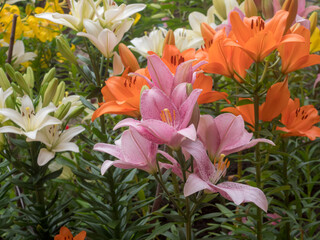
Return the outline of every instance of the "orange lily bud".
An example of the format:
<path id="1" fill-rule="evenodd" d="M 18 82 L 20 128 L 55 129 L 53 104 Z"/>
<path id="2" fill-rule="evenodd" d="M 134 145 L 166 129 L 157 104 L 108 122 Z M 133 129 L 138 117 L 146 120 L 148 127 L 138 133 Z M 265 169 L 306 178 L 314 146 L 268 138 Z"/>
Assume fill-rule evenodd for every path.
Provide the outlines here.
<path id="1" fill-rule="evenodd" d="M 201 24 L 201 33 L 205 43 L 205 48 L 208 49 L 209 49 L 213 42 L 214 37 L 216 33 L 216 31 L 208 24 L 204 22 L 202 23 Z"/>
<path id="2" fill-rule="evenodd" d="M 282 6 L 282 10 L 288 11 L 289 13 L 287 20 L 286 26 L 286 30 L 283 32 L 286 33 L 289 28 L 290 28 L 296 17 L 298 9 L 298 0 L 286 0 Z"/>
<path id="3" fill-rule="evenodd" d="M 133 54 L 129 49 L 127 46 L 122 43 L 120 43 L 119 46 L 119 54 L 122 62 L 126 69 L 128 66 L 130 69 L 130 71 L 134 72 L 139 69 L 140 69 L 140 67 L 137 60 Z"/>
<path id="4" fill-rule="evenodd" d="M 165 38 L 163 47 L 165 47 L 165 45 L 175 45 L 175 39 L 173 31 L 170 29 L 167 33 L 167 34 Z"/>
<path id="5" fill-rule="evenodd" d="M 290 98 L 290 92 L 288 88 L 288 79 L 287 76 L 283 82 L 277 83 L 271 86 L 267 93 L 265 103 L 262 104 L 259 109 L 260 111 L 260 120 L 267 121 L 271 121 L 275 118 L 280 115 L 280 114 L 287 105 Z"/>
<path id="6" fill-rule="evenodd" d="M 318 16 L 317 12 L 313 12 L 309 18 L 310 24 L 310 35 L 312 35 L 314 31 L 317 26 L 317 19 L 318 21 L 317 17 L 318 19 L 317 15 Z"/>
<path id="7" fill-rule="evenodd" d="M 255 4 L 254 0 L 245 0 L 244 6 L 245 10 L 245 14 L 247 18 L 248 17 L 257 16 L 258 15 L 257 8 Z"/>
<path id="8" fill-rule="evenodd" d="M 268 19 L 270 18 L 274 15 L 273 6 L 273 1 L 269 0 L 262 0 L 261 5 L 262 12 L 264 17 L 266 18 L 264 19 Z"/>

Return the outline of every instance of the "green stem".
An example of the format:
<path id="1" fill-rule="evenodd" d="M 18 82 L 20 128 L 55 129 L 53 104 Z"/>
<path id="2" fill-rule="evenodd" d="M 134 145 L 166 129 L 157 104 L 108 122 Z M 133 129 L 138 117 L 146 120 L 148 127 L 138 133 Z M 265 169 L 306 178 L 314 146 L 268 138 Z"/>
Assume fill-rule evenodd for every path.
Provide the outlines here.
<path id="1" fill-rule="evenodd" d="M 285 155 L 283 157 L 283 173 L 284 185 L 288 185 L 288 157 L 289 156 Z M 290 226 L 290 222 L 287 222 L 285 225 L 285 235 L 287 240 L 290 240 L 290 233 L 291 231 Z M 284 193 L 285 195 L 285 206 L 288 207 L 289 205 L 289 191 L 287 190 L 286 189 Z M 287 142 L 289 141 L 285 141 L 288 139 L 283 139 L 282 144 L 282 151 L 284 152 L 288 152 L 286 151 L 287 147 Z"/>
<path id="2" fill-rule="evenodd" d="M 253 94 L 254 100 L 254 110 L 255 126 L 255 130 L 254 134 L 256 139 L 260 137 L 260 133 L 259 114 L 259 94 L 258 90 L 259 78 L 259 63 L 256 63 L 256 72 L 255 87 L 254 96 Z M 255 157 L 256 179 L 256 183 L 258 188 L 261 189 L 261 160 L 260 149 L 260 145 L 258 142 L 255 147 Z M 262 213 L 261 209 L 257 206 L 257 240 L 262 240 Z"/>
<path id="3" fill-rule="evenodd" d="M 100 70 L 96 63 L 95 59 L 91 55 L 91 54 L 87 40 L 85 40 L 85 46 L 89 56 L 91 63 L 96 79 L 96 84 L 99 88 L 101 87 L 101 83 Z M 100 117 L 101 131 L 104 135 L 106 131 L 105 123 L 105 120 L 104 115 L 101 115 Z M 101 94 L 98 97 L 98 99 L 99 103 L 103 102 L 103 98 Z M 108 72 L 109 59 L 108 59 L 106 67 L 106 72 Z"/>

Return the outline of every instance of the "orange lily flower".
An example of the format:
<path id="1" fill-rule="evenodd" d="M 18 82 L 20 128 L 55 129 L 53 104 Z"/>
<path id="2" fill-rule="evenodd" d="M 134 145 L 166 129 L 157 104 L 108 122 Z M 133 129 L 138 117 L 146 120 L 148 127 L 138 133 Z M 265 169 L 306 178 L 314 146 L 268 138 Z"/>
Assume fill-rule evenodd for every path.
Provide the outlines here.
<path id="1" fill-rule="evenodd" d="M 287 106 L 282 113 L 281 121 L 286 127 L 277 127 L 277 130 L 281 130 L 287 133 L 282 136 L 304 136 L 308 137 L 312 141 L 316 139 L 316 137 L 320 137 L 320 127 L 312 126 L 320 121 L 320 117 L 317 110 L 315 109 L 313 105 L 308 105 L 300 107 L 300 101 L 297 97 L 295 100 L 290 99 Z"/>
<path id="2" fill-rule="evenodd" d="M 79 234 L 74 237 L 73 236 L 69 229 L 68 228 L 63 226 L 63 227 L 60 228 L 60 230 L 59 234 L 54 237 L 54 240 L 63 240 L 67 239 L 74 240 L 84 240 L 86 236 L 86 232 L 85 231 L 81 231 Z"/>
<path id="3" fill-rule="evenodd" d="M 228 95 L 228 94 L 224 92 L 212 91 L 213 80 L 212 79 L 210 76 L 207 76 L 203 73 L 198 73 L 195 81 L 193 85 L 193 89 L 201 89 L 203 90 L 197 100 L 198 104 L 202 104 L 214 102 L 222 99 L 226 100 L 229 104 L 231 102 L 227 99 Z"/>
<path id="4" fill-rule="evenodd" d="M 288 88 L 288 78 L 285 78 L 284 82 L 277 83 L 271 86 L 268 91 L 266 95 L 266 101 L 259 108 L 259 119 L 263 121 L 271 121 L 275 118 L 279 116 L 283 110 L 287 105 L 290 98 L 290 92 Z"/>
<path id="5" fill-rule="evenodd" d="M 145 85 L 149 86 L 145 79 L 141 77 L 135 76 L 132 77 L 127 75 L 128 69 L 127 69 L 121 77 L 117 76 L 110 77 L 106 82 L 106 86 L 103 87 L 101 91 L 103 95 L 105 102 L 93 113 L 92 118 L 92 122 L 98 117 L 104 114 L 122 114 L 138 118 L 140 115 L 140 96 L 141 88 Z M 136 72 L 143 75 L 147 75 L 145 69 L 140 69 Z"/>
<path id="6" fill-rule="evenodd" d="M 310 31 L 304 27 L 295 25 L 291 29 L 293 33 L 298 34 L 306 40 L 303 42 L 289 42 L 281 44 L 278 48 L 278 51 L 280 54 L 282 62 L 282 67 L 281 71 L 285 74 L 310 66 L 320 63 L 320 56 L 315 54 L 309 55 L 310 43 Z"/>
<path id="7" fill-rule="evenodd" d="M 208 50 L 209 59 L 209 63 L 203 67 L 204 71 L 206 72 L 220 74 L 226 76 L 230 78 L 235 78 L 241 82 L 241 81 L 235 73 L 235 71 L 242 77 L 244 78 L 246 74 L 246 70 L 250 67 L 253 61 L 244 51 L 237 47 L 231 46 L 226 46 L 227 37 L 224 29 L 223 29 L 215 33 L 215 35 L 211 34 L 207 34 L 204 38 L 206 38 L 206 44 L 210 46 Z M 209 40 L 210 36 L 215 38 Z"/>
<path id="8" fill-rule="evenodd" d="M 229 112 L 235 115 L 236 116 L 241 115 L 244 121 L 250 125 L 248 126 L 253 132 L 254 130 L 255 121 L 254 114 L 254 105 L 252 101 L 252 104 L 248 104 L 234 107 L 227 107 L 221 110 L 221 112 Z M 242 98 L 238 99 L 241 100 L 245 100 Z M 247 99 L 250 100 L 252 99 Z"/>
<path id="9" fill-rule="evenodd" d="M 271 121 L 275 118 L 279 116 L 286 107 L 290 98 L 290 92 L 288 88 L 288 79 L 286 78 L 283 82 L 277 83 L 271 86 L 268 91 L 266 95 L 266 100 L 259 108 L 259 119 L 266 122 Z M 253 103 L 234 107 L 228 107 L 223 109 L 222 112 L 230 112 L 237 116 L 241 115 L 246 122 L 254 127 L 255 122 L 254 115 L 254 107 Z M 250 127 L 251 131 L 254 129 Z"/>
<path id="10" fill-rule="evenodd" d="M 232 33 L 229 34 L 234 34 L 236 41 L 230 39 L 226 45 L 238 47 L 242 49 L 256 62 L 260 62 L 274 50 L 277 48 L 280 43 L 289 42 L 303 42 L 303 40 L 300 36 L 291 34 L 284 35 L 286 26 L 286 22 L 288 17 L 288 12 L 281 10 L 280 9 L 268 23 L 265 23 L 261 17 L 256 17 L 246 18 L 242 21 L 238 13 L 234 11 L 230 13 L 230 20 L 232 27 Z"/>

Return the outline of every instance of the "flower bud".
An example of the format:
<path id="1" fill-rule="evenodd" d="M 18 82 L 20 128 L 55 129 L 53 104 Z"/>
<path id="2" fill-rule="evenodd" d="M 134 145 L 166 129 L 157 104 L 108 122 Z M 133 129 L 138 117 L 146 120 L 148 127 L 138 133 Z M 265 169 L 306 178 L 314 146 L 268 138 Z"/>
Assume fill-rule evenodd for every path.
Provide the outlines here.
<path id="1" fill-rule="evenodd" d="M 262 0 L 261 5 L 262 12 L 265 19 L 268 19 L 273 17 L 274 13 L 273 6 L 273 2 L 270 0 Z"/>
<path id="2" fill-rule="evenodd" d="M 164 42 L 163 47 L 164 49 L 165 45 L 175 45 L 175 39 L 173 31 L 171 29 L 167 32 Z"/>
<path id="3" fill-rule="evenodd" d="M 77 60 L 73 53 L 72 52 L 68 42 L 64 36 L 62 35 L 56 37 L 57 41 L 57 47 L 62 56 L 72 63 L 76 65 L 77 64 Z"/>
<path id="4" fill-rule="evenodd" d="M 15 78 L 14 78 L 20 88 L 23 89 L 24 92 L 30 96 L 31 92 L 31 89 L 29 87 L 27 83 L 20 72 L 15 72 Z"/>
<path id="5" fill-rule="evenodd" d="M 46 84 L 44 83 L 49 83 L 54 77 L 56 72 L 55 68 L 53 68 L 47 73 L 46 73 L 41 84 L 42 85 Z"/>
<path id="6" fill-rule="evenodd" d="M 12 81 L 11 85 L 14 91 L 15 92 L 22 96 L 24 95 L 24 94 L 21 88 L 13 82 Z"/>
<path id="7" fill-rule="evenodd" d="M 56 107 L 57 105 L 58 107 L 59 102 L 63 99 L 65 91 L 65 83 L 63 80 L 58 86 L 55 94 L 52 100 L 52 101 Z"/>
<path id="8" fill-rule="evenodd" d="M 44 93 L 43 100 L 43 105 L 41 106 L 45 107 L 49 105 L 49 104 L 52 100 L 56 92 L 58 84 L 58 80 L 59 79 L 55 78 L 49 82 L 48 86 L 45 91 Z"/>
<path id="9" fill-rule="evenodd" d="M 67 102 L 67 103 L 60 105 L 58 109 L 55 111 L 54 116 L 55 117 L 60 120 L 61 120 L 66 116 L 70 109 L 72 104 L 70 103 L 72 102 Z"/>
<path id="10" fill-rule="evenodd" d="M 314 31 L 317 26 L 317 20 L 318 22 L 317 16 L 318 16 L 317 12 L 313 12 L 309 18 L 310 24 L 310 35 L 312 35 Z"/>
<path id="11" fill-rule="evenodd" d="M 81 105 L 81 106 L 76 107 L 70 114 L 68 117 L 68 119 L 74 118 L 78 116 L 79 115 L 84 111 L 85 107 Z"/>
<path id="12" fill-rule="evenodd" d="M 121 43 L 119 45 L 119 54 L 122 62 L 125 68 L 128 68 L 129 66 L 129 70 L 130 72 L 134 72 L 139 69 L 140 69 L 140 67 L 137 60 L 134 55 L 125 44 Z"/>
<path id="13" fill-rule="evenodd" d="M 1 67 L 0 70 L 0 86 L 4 91 L 11 87 L 10 83 L 5 73 Z"/>
<path id="14" fill-rule="evenodd" d="M 6 72 L 13 81 L 15 78 L 15 71 L 12 66 L 8 63 L 7 64 L 6 62 L 5 67 Z"/>
<path id="15" fill-rule="evenodd" d="M 31 90 L 34 86 L 34 75 L 33 71 L 31 67 L 28 67 L 27 70 L 26 74 L 23 75 L 25 76 L 23 76 L 29 87 Z"/>
<path id="16" fill-rule="evenodd" d="M 282 6 L 282 10 L 288 11 L 289 13 L 288 18 L 287 16 L 286 28 L 284 32 L 285 34 L 289 28 L 290 28 L 292 24 L 295 20 L 297 14 L 298 8 L 298 0 L 286 0 Z"/>
<path id="17" fill-rule="evenodd" d="M 257 16 L 258 15 L 257 8 L 254 2 L 254 0 L 245 0 L 244 6 L 245 10 L 245 14 L 247 18 L 248 17 Z"/>
<path id="18" fill-rule="evenodd" d="M 257 8 L 257 10 L 261 11 L 261 0 L 254 0 L 255 5 Z"/>

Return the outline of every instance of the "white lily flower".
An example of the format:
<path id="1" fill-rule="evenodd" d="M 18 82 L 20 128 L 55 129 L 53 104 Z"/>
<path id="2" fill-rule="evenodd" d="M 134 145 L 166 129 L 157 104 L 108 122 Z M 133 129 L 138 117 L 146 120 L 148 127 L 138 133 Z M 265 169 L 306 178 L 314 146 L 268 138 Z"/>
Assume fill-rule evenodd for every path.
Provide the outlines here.
<path id="1" fill-rule="evenodd" d="M 12 126 L 5 126 L 0 128 L 0 133 L 13 133 L 17 134 L 24 135 L 31 139 L 35 139 L 38 131 L 47 126 L 61 123 L 61 121 L 53 117 L 48 115 L 50 113 L 56 110 L 56 108 L 51 102 L 49 106 L 39 109 L 39 111 L 35 112 L 33 104 L 29 96 L 27 94 L 22 98 L 21 103 L 20 112 L 9 108 L 0 109 L 0 114 L 6 117 L 19 126 L 20 128 Z"/>
<path id="2" fill-rule="evenodd" d="M 191 48 L 195 48 L 196 49 L 200 48 L 203 43 L 202 42 L 202 35 L 201 37 L 201 41 L 198 37 L 197 33 L 194 32 L 194 31 L 183 28 L 179 28 L 174 31 L 175 40 L 175 44 L 178 49 L 182 52 L 187 49 Z"/>
<path id="3" fill-rule="evenodd" d="M 48 126 L 44 128 L 38 132 L 35 139 L 27 139 L 28 142 L 33 141 L 38 141 L 44 143 L 46 146 L 46 148 L 41 148 L 38 157 L 37 162 L 40 167 L 44 165 L 54 158 L 56 153 L 59 152 L 71 151 L 74 152 L 79 152 L 79 147 L 74 143 L 69 141 L 86 129 L 80 126 L 70 128 L 62 132 L 58 130 L 58 125 L 51 125 L 53 126 Z"/>
<path id="4" fill-rule="evenodd" d="M 129 46 L 131 49 L 137 52 L 143 56 L 146 57 L 148 56 L 148 51 L 151 51 L 155 53 L 160 56 L 162 56 L 164 39 L 167 33 L 167 30 L 163 28 L 158 28 L 160 29 L 155 29 L 149 33 L 149 37 L 148 35 L 138 38 L 134 38 L 131 42 L 134 46 Z"/>
<path id="5" fill-rule="evenodd" d="M 222 24 L 226 24 L 229 13 L 234 10 L 235 7 L 240 9 L 243 13 L 244 11 L 244 2 L 243 2 L 239 5 L 237 1 L 238 0 L 212 0 L 214 9 L 214 13 L 222 23 Z"/>
<path id="6" fill-rule="evenodd" d="M 38 55 L 32 52 L 25 52 L 25 49 L 23 41 L 19 40 L 18 40 L 13 44 L 12 58 L 14 61 L 14 67 L 16 67 L 20 64 L 26 62 L 34 60 L 34 58 Z M 8 55 L 8 50 L 6 54 Z"/>
<path id="7" fill-rule="evenodd" d="M 205 22 L 206 23 L 210 25 L 211 27 L 215 29 L 217 27 L 215 23 L 215 19 L 214 14 L 215 9 L 214 6 L 212 6 L 208 9 L 207 14 L 207 16 L 199 12 L 193 11 L 195 12 L 190 13 L 189 18 L 188 16 L 189 23 L 192 29 L 194 35 L 193 36 L 192 44 L 197 47 L 194 48 L 200 48 L 204 43 L 203 38 L 201 32 L 201 23 Z"/>
<path id="8" fill-rule="evenodd" d="M 94 46 L 98 48 L 101 53 L 107 58 L 113 57 L 113 72 L 116 76 L 116 74 L 120 74 L 123 70 L 124 68 L 120 57 L 117 53 L 113 51 L 116 46 L 121 40 L 121 38 L 118 38 L 115 34 L 115 33 L 108 29 L 103 29 L 98 22 L 95 22 L 91 20 L 87 19 L 85 20 L 84 21 L 84 25 L 87 32 L 88 33 L 80 32 L 76 35 L 86 37 L 91 41 Z"/>
<path id="9" fill-rule="evenodd" d="M 94 10 L 95 5 L 93 1 L 94 0 L 81 0 L 77 1 L 75 0 L 71 0 L 70 3 L 70 10 L 71 14 L 67 14 L 53 13 L 47 12 L 34 15 L 38 18 L 41 18 L 49 20 L 55 23 L 64 25 L 77 31 L 82 31 L 83 29 L 83 20 L 86 19 L 93 19 L 95 15 L 95 8 Z"/>
<path id="10" fill-rule="evenodd" d="M 99 0 L 96 4 L 96 14 L 102 27 L 111 29 L 111 27 L 114 23 L 121 22 L 127 19 L 134 14 L 143 10 L 146 6 L 145 4 L 132 4 L 128 5 L 122 4 L 119 6 L 112 0 L 103 0 L 103 6 L 98 6 L 99 3 L 100 5 L 100 1 Z"/>
<path id="11" fill-rule="evenodd" d="M 0 3 L 3 4 L 3 3 L 11 5 L 17 2 L 24 1 L 22 0 L 5 0 L 7 1 L 3 0 L 0 0 Z"/>

